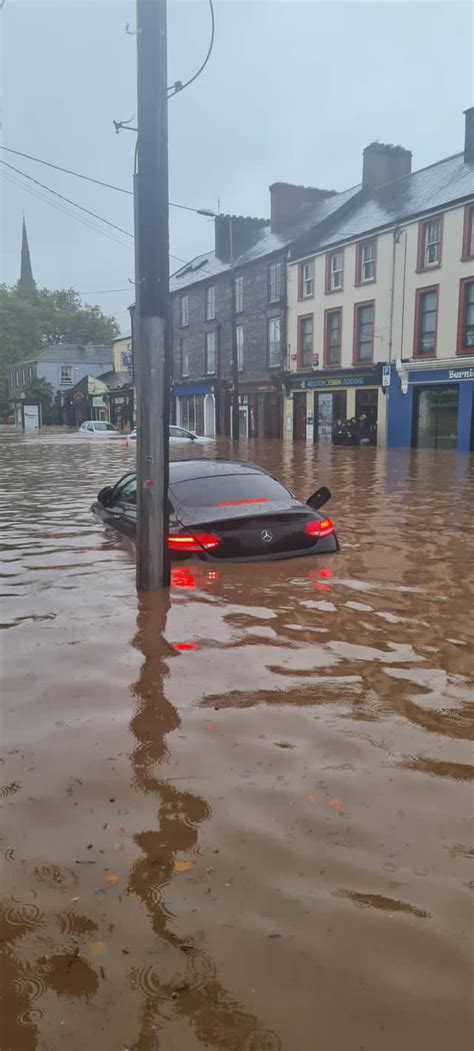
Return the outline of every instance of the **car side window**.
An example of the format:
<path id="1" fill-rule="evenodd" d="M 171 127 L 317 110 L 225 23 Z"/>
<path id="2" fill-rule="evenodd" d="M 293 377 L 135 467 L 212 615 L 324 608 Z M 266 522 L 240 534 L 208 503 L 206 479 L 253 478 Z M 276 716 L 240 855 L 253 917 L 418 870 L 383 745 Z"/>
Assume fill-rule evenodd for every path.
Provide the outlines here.
<path id="1" fill-rule="evenodd" d="M 175 426 L 170 426 L 170 436 L 177 438 L 184 438 L 191 439 L 191 435 L 190 432 L 182 428 Z"/>
<path id="2" fill-rule="evenodd" d="M 132 478 L 124 482 L 114 493 L 114 503 L 116 502 L 132 504 L 136 504 L 136 479 Z"/>

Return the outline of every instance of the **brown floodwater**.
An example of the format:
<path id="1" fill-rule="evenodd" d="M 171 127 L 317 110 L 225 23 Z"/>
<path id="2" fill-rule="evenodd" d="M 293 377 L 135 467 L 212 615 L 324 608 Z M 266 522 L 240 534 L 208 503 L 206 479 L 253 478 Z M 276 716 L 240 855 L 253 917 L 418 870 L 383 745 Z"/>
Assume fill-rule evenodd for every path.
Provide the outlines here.
<path id="1" fill-rule="evenodd" d="M 472 912 L 473 866 L 472 805 L 474 528 L 474 459 L 453 453 L 318 447 L 261 442 L 241 444 L 239 453 L 277 472 L 302 498 L 324 483 L 334 492 L 329 508 L 343 545 L 340 554 L 247 566 L 189 562 L 174 569 L 171 593 L 136 599 L 133 547 L 93 520 L 88 508 L 97 491 L 132 466 L 135 451 L 118 442 L 89 442 L 70 435 L 19 436 L 9 431 L 0 437 L 5 481 L 0 522 L 3 541 L 3 703 L 0 793 L 3 802 L 0 939 L 1 1051 L 201 1051 L 471 1051 Z"/>

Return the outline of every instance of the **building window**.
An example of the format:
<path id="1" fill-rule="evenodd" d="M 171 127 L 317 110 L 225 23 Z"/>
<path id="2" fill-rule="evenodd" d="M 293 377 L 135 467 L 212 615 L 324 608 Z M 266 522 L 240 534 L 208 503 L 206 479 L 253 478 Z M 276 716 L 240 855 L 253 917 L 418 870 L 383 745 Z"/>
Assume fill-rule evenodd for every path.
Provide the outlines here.
<path id="1" fill-rule="evenodd" d="M 341 250 L 328 254 L 326 258 L 326 292 L 332 292 L 342 290 L 343 286 L 343 251 Z"/>
<path id="2" fill-rule="evenodd" d="M 310 260 L 299 265 L 299 273 L 298 275 L 299 289 L 298 293 L 299 299 L 304 299 L 311 298 L 314 293 L 314 260 Z"/>
<path id="3" fill-rule="evenodd" d="M 182 338 L 180 341 L 180 372 L 182 377 L 186 377 L 189 376 L 189 351 L 186 339 Z"/>
<path id="4" fill-rule="evenodd" d="M 242 312 L 244 308 L 243 299 L 243 277 L 244 276 L 240 275 L 235 278 L 234 284 L 235 306 L 235 310 L 237 313 Z"/>
<path id="5" fill-rule="evenodd" d="M 206 320 L 215 320 L 215 285 L 211 285 L 206 287 Z"/>
<path id="6" fill-rule="evenodd" d="M 376 241 L 373 239 L 360 243 L 357 245 L 356 266 L 356 285 L 373 282 L 376 277 Z"/>
<path id="7" fill-rule="evenodd" d="M 302 316 L 298 318 L 298 367 L 303 369 L 311 367 L 313 362 L 313 314 Z"/>
<path id="8" fill-rule="evenodd" d="M 280 317 L 268 318 L 267 325 L 268 353 L 268 367 L 277 367 L 281 365 L 281 322 Z"/>
<path id="9" fill-rule="evenodd" d="M 189 298 L 187 294 L 182 295 L 180 302 L 180 319 L 181 327 L 185 327 L 189 325 Z"/>
<path id="10" fill-rule="evenodd" d="M 239 372 L 243 371 L 244 365 L 244 329 L 242 324 L 236 326 L 236 338 L 237 358 L 238 370 Z"/>
<path id="11" fill-rule="evenodd" d="M 459 308 L 457 348 L 457 354 L 474 353 L 474 278 L 465 278 L 460 283 Z"/>
<path id="12" fill-rule="evenodd" d="M 325 311 L 325 331 L 324 354 L 324 366 L 328 367 L 340 365 L 341 361 L 342 337 L 342 309 L 329 310 Z"/>
<path id="13" fill-rule="evenodd" d="M 419 224 L 418 249 L 418 271 L 422 271 L 431 268 L 440 266 L 441 262 L 442 238 L 442 217 L 430 219 Z"/>
<path id="14" fill-rule="evenodd" d="M 374 301 L 364 303 L 359 303 L 355 305 L 354 312 L 354 346 L 353 357 L 354 363 L 370 362 L 373 357 L 374 331 Z"/>
<path id="15" fill-rule="evenodd" d="M 277 262 L 270 265 L 268 269 L 269 291 L 269 299 L 270 303 L 278 302 L 281 296 L 282 274 L 282 267 L 281 262 Z"/>
<path id="16" fill-rule="evenodd" d="M 206 333 L 205 341 L 206 375 L 215 375 L 216 371 L 216 333 L 214 331 Z"/>
<path id="17" fill-rule="evenodd" d="M 462 248 L 462 260 L 465 261 L 474 258 L 474 205 L 466 205 L 464 212 L 463 247 Z"/>
<path id="18" fill-rule="evenodd" d="M 414 357 L 433 357 L 436 353 L 437 321 L 438 310 L 438 286 L 416 290 L 415 324 Z"/>
<path id="19" fill-rule="evenodd" d="M 73 370 L 72 366 L 60 365 L 60 384 L 71 384 L 73 379 Z"/>

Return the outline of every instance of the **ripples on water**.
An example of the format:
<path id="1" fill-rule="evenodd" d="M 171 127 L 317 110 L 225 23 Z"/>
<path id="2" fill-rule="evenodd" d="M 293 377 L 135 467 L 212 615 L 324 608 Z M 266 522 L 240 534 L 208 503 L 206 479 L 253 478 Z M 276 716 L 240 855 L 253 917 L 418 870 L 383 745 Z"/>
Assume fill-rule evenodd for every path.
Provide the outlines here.
<path id="1" fill-rule="evenodd" d="M 133 464 L 134 451 L 114 442 L 98 444 L 59 434 L 27 439 L 9 432 L 0 440 L 6 483 L 1 511 L 4 704 L 0 793 L 4 807 L 0 979 L 8 998 L 0 1023 L 1 1051 L 76 1049 L 275 1051 L 472 1051 L 468 1013 L 471 962 L 472 838 L 471 816 L 473 663 L 473 460 L 441 453 L 247 443 L 237 453 L 274 471 L 304 498 L 322 483 L 332 488 L 331 511 L 343 546 L 340 555 L 248 566 L 176 565 L 170 595 L 135 599 L 133 547 L 106 531 L 90 517 L 89 506 L 99 487 L 114 480 Z"/>

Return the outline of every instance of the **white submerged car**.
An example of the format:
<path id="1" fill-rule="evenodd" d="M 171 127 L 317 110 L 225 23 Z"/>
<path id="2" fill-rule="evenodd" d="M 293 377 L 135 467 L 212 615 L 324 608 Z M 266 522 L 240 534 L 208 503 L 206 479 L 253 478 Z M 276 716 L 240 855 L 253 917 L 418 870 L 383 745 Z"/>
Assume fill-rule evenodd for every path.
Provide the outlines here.
<path id="1" fill-rule="evenodd" d="M 170 444 L 185 444 L 196 443 L 200 444 L 205 443 L 214 442 L 214 438 L 204 436 L 200 436 L 189 430 L 171 424 L 169 431 Z M 129 435 L 129 440 L 136 440 L 137 435 L 135 427 Z"/>
<path id="2" fill-rule="evenodd" d="M 98 438 L 122 438 L 125 436 L 120 432 L 109 422 L 96 420 L 91 420 L 89 421 L 85 421 L 79 428 L 78 433 L 81 437 Z"/>

